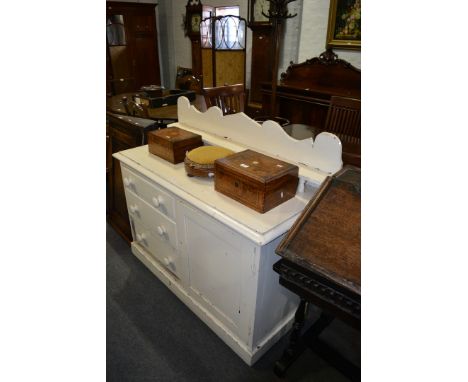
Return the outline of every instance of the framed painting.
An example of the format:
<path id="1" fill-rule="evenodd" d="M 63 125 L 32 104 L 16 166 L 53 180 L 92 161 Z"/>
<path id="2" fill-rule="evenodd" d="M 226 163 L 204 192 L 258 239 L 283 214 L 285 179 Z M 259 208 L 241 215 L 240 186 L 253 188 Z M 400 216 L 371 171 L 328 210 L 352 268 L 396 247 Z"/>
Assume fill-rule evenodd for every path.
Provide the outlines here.
<path id="1" fill-rule="evenodd" d="M 327 48 L 355 49 L 359 50 L 361 46 L 361 0 L 331 0 L 330 3 L 327 38 Z"/>

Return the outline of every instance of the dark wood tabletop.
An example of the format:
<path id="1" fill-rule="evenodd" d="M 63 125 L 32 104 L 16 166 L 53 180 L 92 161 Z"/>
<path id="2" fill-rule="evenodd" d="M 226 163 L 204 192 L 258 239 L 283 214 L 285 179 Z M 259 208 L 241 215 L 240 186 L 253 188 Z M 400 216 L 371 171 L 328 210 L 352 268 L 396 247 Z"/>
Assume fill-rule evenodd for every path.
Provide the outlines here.
<path id="1" fill-rule="evenodd" d="M 352 363 L 333 349 L 325 345 L 318 336 L 336 317 L 360 331 L 361 323 L 361 170 L 353 166 L 345 166 L 342 170 L 325 180 L 281 242 L 275 251 L 282 258 L 272 266 L 279 275 L 279 283 L 300 297 L 300 303 L 297 309 L 288 347 L 284 352 L 282 358 L 275 363 L 275 373 L 279 376 L 284 376 L 285 372 L 304 350 L 308 346 L 352 381 L 361 381 L 360 367 Z M 303 332 L 307 318 L 307 307 L 311 303 L 322 310 L 321 316 Z M 360 346 L 355 350 L 360 351 Z"/>
<path id="2" fill-rule="evenodd" d="M 160 120 L 172 120 L 176 121 L 178 119 L 177 110 L 177 105 L 168 105 L 163 107 L 153 108 L 149 108 L 148 112 L 151 119 Z M 107 98 L 106 103 L 106 107 L 108 111 L 118 114 L 126 114 L 125 108 L 122 103 L 122 98 L 127 96 L 127 99 L 131 100 L 133 95 L 138 93 L 123 93 Z M 206 105 L 204 99 L 202 95 L 197 94 L 195 100 L 191 104 L 195 106 L 198 110 L 202 111 L 206 111 Z"/>

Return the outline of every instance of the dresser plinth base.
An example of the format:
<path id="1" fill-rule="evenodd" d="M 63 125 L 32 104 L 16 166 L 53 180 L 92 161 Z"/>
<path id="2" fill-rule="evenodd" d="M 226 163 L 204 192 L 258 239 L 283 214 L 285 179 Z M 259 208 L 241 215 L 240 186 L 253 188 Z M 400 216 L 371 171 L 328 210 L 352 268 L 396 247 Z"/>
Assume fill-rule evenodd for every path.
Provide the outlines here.
<path id="1" fill-rule="evenodd" d="M 282 321 L 263 339 L 261 343 L 256 345 L 254 349 L 250 349 L 248 345 L 244 343 L 205 308 L 192 298 L 180 283 L 177 277 L 168 271 L 156 260 L 140 245 L 132 241 L 131 246 L 132 253 L 162 282 L 213 331 L 246 363 L 251 366 L 265 354 L 269 349 L 274 344 L 291 329 L 294 321 L 294 311 Z"/>

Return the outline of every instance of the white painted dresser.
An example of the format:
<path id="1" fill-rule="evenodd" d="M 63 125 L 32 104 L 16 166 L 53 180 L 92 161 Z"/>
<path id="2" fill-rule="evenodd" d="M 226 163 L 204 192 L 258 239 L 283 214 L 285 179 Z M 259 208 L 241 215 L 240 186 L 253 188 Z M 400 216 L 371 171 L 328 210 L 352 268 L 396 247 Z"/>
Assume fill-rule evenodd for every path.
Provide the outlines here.
<path id="1" fill-rule="evenodd" d="M 212 178 L 191 178 L 186 175 L 183 163 L 175 165 L 149 153 L 147 145 L 113 154 L 121 163 L 122 173 L 133 238 L 132 251 L 147 267 L 229 346 L 250 366 L 291 327 L 298 301 L 297 297 L 278 284 L 278 276 L 272 269 L 272 264 L 280 258 L 274 253 L 277 246 L 326 176 L 341 169 L 341 143 L 333 134 L 321 133 L 315 142 L 311 139 L 298 141 L 288 136 L 275 122 L 267 121 L 261 126 L 242 113 L 223 117 L 221 110 L 215 107 L 202 114 L 191 106 L 185 97 L 180 97 L 178 103 L 179 122 L 172 125 L 201 134 L 205 143 L 223 146 L 238 152 L 248 148 L 297 164 L 301 178 L 296 196 L 266 213 L 261 214 L 215 191 Z"/>

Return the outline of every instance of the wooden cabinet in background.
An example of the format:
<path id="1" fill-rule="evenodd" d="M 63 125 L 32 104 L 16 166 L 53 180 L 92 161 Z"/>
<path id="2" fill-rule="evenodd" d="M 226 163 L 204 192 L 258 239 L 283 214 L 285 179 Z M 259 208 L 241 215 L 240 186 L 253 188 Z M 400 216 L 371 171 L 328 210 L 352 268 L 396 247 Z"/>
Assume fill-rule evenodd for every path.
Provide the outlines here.
<path id="1" fill-rule="evenodd" d="M 160 86 L 160 69 L 158 52 L 155 10 L 155 4 L 115 2 L 106 2 L 107 64 L 106 89 L 108 94 L 112 95 L 139 90 L 141 86 L 154 84 Z"/>
<path id="2" fill-rule="evenodd" d="M 260 24 L 250 24 L 249 26 L 252 31 L 252 47 L 251 70 L 251 82 L 249 103 L 254 103 L 261 104 L 262 100 L 261 85 L 264 82 L 271 82 L 271 76 L 272 70 L 271 66 L 272 62 L 272 43 L 272 28 L 271 24 L 265 23 Z"/>
<path id="3" fill-rule="evenodd" d="M 317 56 L 298 64 L 290 64 L 286 71 L 281 74 L 281 79 L 276 89 L 276 109 L 279 116 L 287 119 L 293 124 L 306 124 L 322 130 L 324 129 L 330 102 L 332 96 L 346 97 L 361 99 L 361 71 L 343 59 L 339 59 L 336 53 L 329 49 Z M 272 87 L 271 82 L 261 84 L 262 103 L 263 111 L 267 113 L 271 110 Z"/>
<path id="4" fill-rule="evenodd" d="M 107 112 L 107 131 L 108 141 L 107 148 L 109 161 L 107 165 L 107 193 L 106 197 L 107 213 L 107 220 L 116 231 L 130 244 L 131 238 L 131 230 L 128 215 L 121 169 L 119 161 L 109 155 L 117 152 L 142 145 L 147 143 L 147 132 L 157 129 L 156 121 L 119 115 Z"/>

